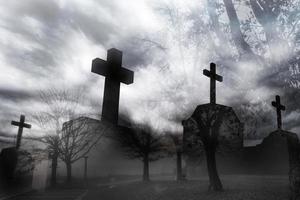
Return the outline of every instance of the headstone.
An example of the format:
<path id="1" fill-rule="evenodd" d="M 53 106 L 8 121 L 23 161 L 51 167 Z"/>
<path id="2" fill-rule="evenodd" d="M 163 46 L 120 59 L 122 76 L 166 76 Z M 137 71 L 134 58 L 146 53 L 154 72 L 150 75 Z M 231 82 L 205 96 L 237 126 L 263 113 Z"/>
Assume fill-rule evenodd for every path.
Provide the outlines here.
<path id="1" fill-rule="evenodd" d="M 189 119 L 183 121 L 184 131 L 184 147 L 191 151 L 197 149 L 205 152 L 208 172 L 210 183 L 209 188 L 215 190 L 222 190 L 222 185 L 217 172 L 215 155 L 218 148 L 226 146 L 229 148 L 242 148 L 243 141 L 243 137 L 242 133 L 243 129 L 243 125 L 238 118 L 232 108 L 227 106 L 216 104 L 216 81 L 223 82 L 223 77 L 217 74 L 216 73 L 216 65 L 213 63 L 210 64 L 210 71 L 204 69 L 202 73 L 210 78 L 210 103 L 197 106 L 197 107 L 192 115 Z M 200 142 L 202 146 L 199 146 Z"/>
<path id="2" fill-rule="evenodd" d="M 276 132 L 284 137 L 286 137 L 287 145 L 289 157 L 289 176 L 290 196 L 290 200 L 299 200 L 300 198 L 300 145 L 299 140 L 297 134 L 290 132 L 282 130 L 281 110 L 285 110 L 285 106 L 281 105 L 280 99 L 280 95 L 276 95 L 276 99 L 275 103 L 273 100 L 272 105 L 276 108 L 277 114 L 277 126 L 278 130 L 274 132 Z"/>
<path id="3" fill-rule="evenodd" d="M 48 159 L 44 159 L 35 163 L 35 167 L 33 172 L 32 189 L 41 190 L 42 190 L 46 189 L 48 182 L 48 177 L 49 161 Z"/>
<path id="4" fill-rule="evenodd" d="M 9 187 L 16 185 L 20 185 L 25 186 L 31 185 L 32 176 L 32 172 L 34 167 L 33 163 L 33 159 L 30 153 L 25 150 L 20 150 L 23 128 L 31 128 L 31 125 L 25 123 L 25 116 L 21 114 L 19 122 L 13 121 L 12 120 L 11 124 L 19 127 L 17 137 L 16 146 L 3 149 L 0 154 L 0 158 L 1 178 L 5 185 Z"/>
<path id="5" fill-rule="evenodd" d="M 133 83 L 134 72 L 122 67 L 122 52 L 113 48 L 108 50 L 107 55 L 107 61 L 97 58 L 92 61 L 92 72 L 107 77 L 105 78 L 104 95 L 102 109 L 102 120 L 107 121 L 113 124 L 117 125 L 118 123 L 119 102 L 120 88 L 120 83 L 131 84 Z"/>

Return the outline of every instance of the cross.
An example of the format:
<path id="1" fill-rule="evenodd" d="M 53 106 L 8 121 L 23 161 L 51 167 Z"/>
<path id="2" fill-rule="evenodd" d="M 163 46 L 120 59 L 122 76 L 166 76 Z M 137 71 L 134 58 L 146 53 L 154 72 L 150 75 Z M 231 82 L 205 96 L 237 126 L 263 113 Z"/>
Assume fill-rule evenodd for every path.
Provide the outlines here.
<path id="1" fill-rule="evenodd" d="M 21 144 L 21 140 L 23 131 L 23 128 L 27 128 L 30 129 L 31 127 L 31 125 L 26 123 L 25 122 L 25 117 L 26 116 L 22 115 L 20 117 L 20 122 L 12 121 L 11 120 L 11 125 L 17 126 L 19 127 L 18 132 L 16 144 L 16 147 L 18 150 Z"/>
<path id="2" fill-rule="evenodd" d="M 102 119 L 117 125 L 118 121 L 119 104 L 120 88 L 120 82 L 127 84 L 133 84 L 134 72 L 122 67 L 122 52 L 114 48 L 107 50 L 107 61 L 101 60 L 103 59 L 95 58 L 92 62 L 92 72 L 106 77 L 105 80 L 104 92 L 104 96 L 102 108 Z"/>
<path id="3" fill-rule="evenodd" d="M 277 113 L 277 121 L 278 129 L 281 129 L 282 125 L 281 112 L 282 109 L 284 111 L 285 110 L 285 106 L 281 105 L 280 100 L 280 96 L 278 95 L 276 95 L 276 101 L 272 101 L 272 107 L 273 105 L 276 109 Z"/>
<path id="4" fill-rule="evenodd" d="M 210 77 L 210 102 L 211 104 L 215 104 L 216 102 L 216 80 L 220 82 L 224 81 L 223 80 L 223 77 L 217 74 L 216 73 L 216 64 L 214 63 L 210 63 L 210 71 L 206 69 L 203 70 L 203 74 L 208 77 Z"/>

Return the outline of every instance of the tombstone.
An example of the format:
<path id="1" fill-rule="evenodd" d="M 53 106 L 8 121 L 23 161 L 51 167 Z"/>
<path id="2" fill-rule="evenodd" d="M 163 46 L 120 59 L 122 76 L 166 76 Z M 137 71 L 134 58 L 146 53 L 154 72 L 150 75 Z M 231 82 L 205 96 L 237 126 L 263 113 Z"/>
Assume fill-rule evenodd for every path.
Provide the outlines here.
<path id="1" fill-rule="evenodd" d="M 89 171 L 92 167 L 89 166 L 99 162 L 94 162 L 100 158 L 95 156 L 96 153 L 103 152 L 103 150 L 107 149 L 111 152 L 112 139 L 108 136 L 113 132 L 117 132 L 124 127 L 118 125 L 119 119 L 119 110 L 120 88 L 120 83 L 124 83 L 128 85 L 133 83 L 134 76 L 134 72 L 122 67 L 122 52 L 114 48 L 107 50 L 107 59 L 106 61 L 99 58 L 96 58 L 92 61 L 91 72 L 95 73 L 99 75 L 105 76 L 105 80 L 103 100 L 102 109 L 101 121 L 87 117 L 81 117 L 65 122 L 63 126 L 67 126 L 71 123 L 76 123 L 80 124 L 84 121 L 89 124 L 87 129 L 97 129 L 100 131 L 95 131 L 95 139 L 105 130 L 105 135 L 99 141 L 99 145 L 96 145 L 89 153 L 89 161 L 87 156 L 84 159 L 84 166 L 80 165 L 80 171 L 78 171 L 78 174 L 82 174 L 82 170 L 84 170 L 83 177 L 87 180 Z M 104 163 L 100 163 L 100 165 L 95 169 L 94 174 L 98 170 L 100 171 Z M 106 158 L 105 164 L 110 162 L 110 160 Z M 74 165 L 78 165 L 77 161 Z M 83 129 L 84 132 L 88 130 Z"/>
<path id="2" fill-rule="evenodd" d="M 33 189 L 38 190 L 42 190 L 46 189 L 49 183 L 48 182 L 49 173 L 50 163 L 48 159 L 48 153 L 42 152 L 37 152 L 39 159 L 37 160 L 35 160 L 35 165 L 33 173 L 32 188 Z"/>
<path id="3" fill-rule="evenodd" d="M 210 103 L 201 105 L 198 105 L 191 117 L 183 121 L 184 133 L 183 139 L 184 141 L 184 151 L 194 151 L 194 155 L 196 150 L 200 154 L 199 150 L 205 152 L 208 172 L 210 183 L 209 188 L 215 190 L 222 190 L 223 186 L 219 178 L 216 166 L 216 161 L 215 154 L 218 148 L 227 149 L 237 149 L 242 148 L 243 140 L 242 129 L 243 131 L 243 125 L 238 118 L 232 108 L 224 105 L 216 104 L 216 81 L 222 82 L 223 79 L 221 75 L 216 74 L 216 65 L 212 62 L 210 65 L 210 71 L 206 70 L 202 70 L 204 75 L 210 77 Z"/>
<path id="4" fill-rule="evenodd" d="M 24 186 L 31 185 L 32 176 L 32 172 L 34 167 L 33 162 L 34 162 L 32 156 L 26 150 L 20 149 L 23 130 L 23 128 L 31 128 L 31 125 L 25 123 L 25 116 L 21 114 L 19 122 L 13 121 L 12 120 L 11 124 L 19 127 L 18 129 L 18 133 L 17 137 L 16 146 L 3 149 L 0 154 L 1 172 L 1 178 L 4 183 L 7 187 L 16 186 Z"/>
<path id="5" fill-rule="evenodd" d="M 277 130 L 271 133 L 271 134 L 275 134 L 280 135 L 286 138 L 287 147 L 289 156 L 289 180 L 290 196 L 290 200 L 296 200 L 300 199 L 300 143 L 297 134 L 288 131 L 282 130 L 282 124 L 281 111 L 285 111 L 285 106 L 281 105 L 280 99 L 280 95 L 276 95 L 276 101 L 272 101 L 272 106 L 276 108 L 277 118 Z"/>
<path id="6" fill-rule="evenodd" d="M 122 52 L 116 49 L 112 48 L 107 51 L 107 61 L 97 58 L 92 61 L 92 72 L 106 77 L 105 80 L 104 93 L 102 109 L 102 121 L 106 121 L 116 125 L 118 124 L 119 105 L 120 85 L 121 82 L 127 84 L 133 84 L 134 72 L 122 67 Z"/>
<path id="7" fill-rule="evenodd" d="M 271 133 L 264 138 L 259 141 L 256 145 L 249 144 L 243 148 L 241 161 L 240 166 L 243 174 L 278 175 L 286 175 L 287 171 L 289 171 L 289 165 L 287 161 L 288 155 L 287 142 L 285 137 L 284 137 L 276 131 Z"/>

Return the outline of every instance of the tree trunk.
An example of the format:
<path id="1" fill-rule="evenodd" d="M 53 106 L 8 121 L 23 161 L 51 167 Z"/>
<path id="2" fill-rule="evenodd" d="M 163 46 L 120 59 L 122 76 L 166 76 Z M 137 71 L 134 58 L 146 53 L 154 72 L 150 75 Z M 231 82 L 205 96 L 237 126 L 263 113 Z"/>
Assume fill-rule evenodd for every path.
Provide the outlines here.
<path id="1" fill-rule="evenodd" d="M 66 163 L 67 177 L 67 182 L 71 182 L 72 174 L 72 165 L 70 161 L 67 161 Z"/>
<path id="2" fill-rule="evenodd" d="M 207 166 L 209 178 L 210 183 L 209 188 L 209 190 L 220 191 L 224 190 L 221 182 L 217 171 L 215 154 L 216 152 L 216 145 L 212 144 L 208 144 L 205 148 L 206 154 Z"/>
<path id="3" fill-rule="evenodd" d="M 235 9 L 233 4 L 232 0 L 223 0 L 226 10 L 229 19 L 229 23 L 231 31 L 232 38 L 238 51 L 240 55 L 240 56 L 247 55 L 251 57 L 256 57 L 250 46 L 245 40 L 241 31 L 240 27 L 240 23 Z"/>
<path id="4" fill-rule="evenodd" d="M 52 159 L 52 163 L 51 180 L 51 186 L 55 186 L 57 182 L 57 168 L 58 162 L 59 150 L 58 152 L 59 144 L 59 140 L 58 136 L 59 132 L 59 128 L 57 130 L 57 136 L 55 137 L 53 142 L 54 142 L 53 146 L 54 150 L 52 153 L 52 155 L 50 154 Z M 58 125 L 58 121 L 57 123 L 57 127 L 60 127 Z"/>
<path id="5" fill-rule="evenodd" d="M 178 181 L 183 180 L 182 171 L 182 155 L 180 151 L 178 151 L 177 154 L 177 179 Z"/>
<path id="6" fill-rule="evenodd" d="M 222 32 L 219 21 L 219 17 L 217 13 L 217 4 L 216 0 L 207 0 L 208 6 L 208 13 L 211 20 L 212 26 L 212 28 L 216 35 L 219 41 L 219 45 L 215 44 L 217 54 L 223 59 L 232 57 L 231 52 L 229 51 L 224 51 L 224 49 L 227 50 L 231 47 L 229 47 L 229 42 L 226 38 L 224 33 Z M 212 42 L 216 43 L 215 42 L 214 39 Z"/>
<path id="7" fill-rule="evenodd" d="M 264 30 L 266 38 L 272 58 L 273 60 L 278 62 L 282 60 L 282 58 L 278 52 L 278 50 L 280 47 L 280 51 L 284 54 L 290 55 L 290 51 L 291 47 L 289 45 L 287 41 L 280 37 L 277 30 L 276 29 L 276 22 L 278 15 L 274 14 L 274 13 L 266 0 L 266 5 L 261 4 L 256 0 L 250 0 L 250 4 L 253 12 L 257 20 L 262 26 Z M 279 48 L 274 48 L 274 44 L 275 45 Z"/>
<path id="8" fill-rule="evenodd" d="M 55 153 L 52 157 L 51 173 L 51 186 L 55 186 L 57 181 L 56 182 L 57 167 L 57 163 L 58 157 Z"/>
<path id="9" fill-rule="evenodd" d="M 143 170 L 143 181 L 149 181 L 149 159 L 148 155 L 146 155 L 143 160 L 144 167 Z"/>

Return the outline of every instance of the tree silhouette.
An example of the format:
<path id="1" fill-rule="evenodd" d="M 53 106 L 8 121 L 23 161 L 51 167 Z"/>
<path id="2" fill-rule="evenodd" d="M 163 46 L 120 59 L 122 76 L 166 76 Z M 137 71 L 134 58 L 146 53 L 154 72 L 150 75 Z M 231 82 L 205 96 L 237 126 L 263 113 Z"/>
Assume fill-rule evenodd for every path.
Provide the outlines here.
<path id="1" fill-rule="evenodd" d="M 149 162 L 155 161 L 162 157 L 163 146 L 161 142 L 162 137 L 154 133 L 151 128 L 146 125 L 142 125 L 138 124 L 140 125 L 135 125 L 131 128 L 123 128 L 119 131 L 114 132 L 111 136 L 127 157 L 131 159 L 140 159 L 143 163 L 143 181 L 149 181 Z"/>
<path id="2" fill-rule="evenodd" d="M 83 93 L 80 88 L 75 91 L 74 90 L 62 89 L 51 88 L 43 91 L 39 91 L 39 98 L 42 104 L 44 104 L 44 110 L 39 112 L 33 113 L 32 118 L 39 127 L 44 131 L 44 135 L 40 137 L 34 137 L 30 139 L 38 141 L 46 145 L 49 154 L 49 158 L 52 160 L 51 169 L 51 184 L 54 185 L 56 184 L 56 177 L 58 161 L 59 153 L 59 146 L 62 133 L 62 123 L 76 117 L 76 110 L 83 101 Z"/>
<path id="3" fill-rule="evenodd" d="M 66 164 L 67 176 L 67 181 L 70 182 L 72 175 L 72 164 L 80 159 L 85 157 L 90 151 L 94 147 L 110 128 L 110 124 L 108 123 L 101 122 L 97 120 L 85 117 L 81 117 L 76 119 L 68 121 L 63 124 L 62 132 L 59 141 L 58 150 L 59 154 L 59 158 Z"/>
<path id="4" fill-rule="evenodd" d="M 176 133 L 178 134 L 167 133 L 166 136 L 170 140 L 166 145 L 165 143 L 167 151 L 172 155 L 176 154 L 176 180 L 181 181 L 179 180 L 184 180 L 184 175 L 182 171 L 182 166 L 183 148 L 183 136 L 184 135 Z"/>
<path id="5" fill-rule="evenodd" d="M 223 0 L 227 13 L 227 15 L 229 19 L 229 23 L 231 31 L 232 38 L 237 49 L 240 55 L 241 56 L 246 55 L 244 54 L 251 56 L 247 58 L 254 57 L 256 57 L 250 46 L 245 40 L 242 32 L 240 28 L 240 22 L 238 18 L 236 10 L 234 7 L 232 0 Z"/>
<path id="6" fill-rule="evenodd" d="M 197 145 L 200 149 L 202 146 L 205 152 L 208 172 L 210 184 L 208 188 L 217 191 L 224 189 L 218 174 L 215 155 L 218 149 L 222 152 L 229 151 L 233 151 L 242 148 L 243 140 L 243 135 L 242 133 L 243 129 L 243 125 L 239 120 L 231 107 L 229 107 L 217 104 L 204 104 L 198 106 L 192 115 L 192 117 L 187 120 L 183 121 L 184 130 L 184 134 L 189 135 L 184 137 L 185 146 L 192 145 Z"/>

